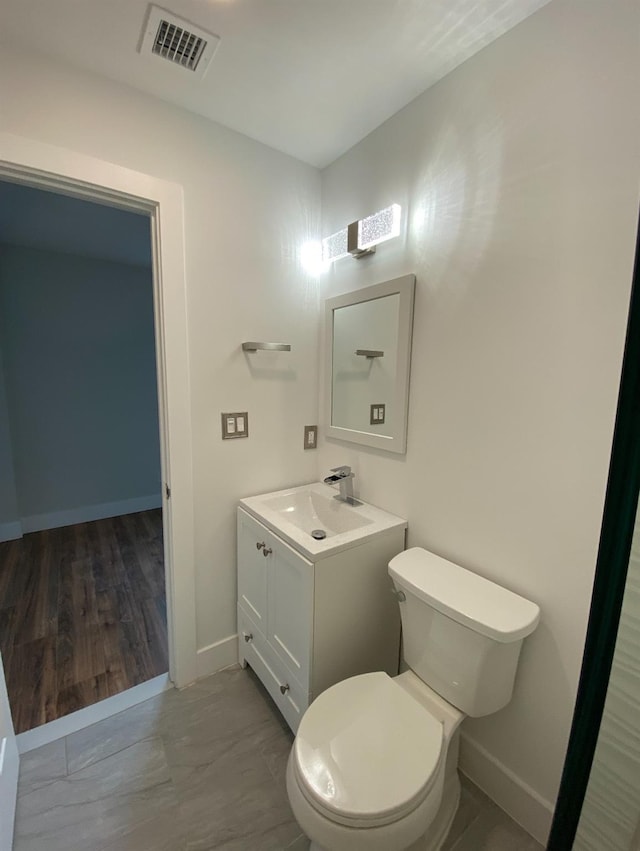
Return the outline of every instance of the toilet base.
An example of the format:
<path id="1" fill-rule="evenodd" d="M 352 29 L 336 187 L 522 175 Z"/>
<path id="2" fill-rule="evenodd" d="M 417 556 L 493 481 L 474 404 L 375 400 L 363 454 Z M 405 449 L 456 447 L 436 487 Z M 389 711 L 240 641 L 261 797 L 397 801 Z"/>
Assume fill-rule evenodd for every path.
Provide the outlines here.
<path id="1" fill-rule="evenodd" d="M 439 851 L 448 835 L 459 806 L 460 796 L 460 782 L 456 771 L 446 779 L 440 808 L 426 835 L 422 837 L 405 851 Z"/>

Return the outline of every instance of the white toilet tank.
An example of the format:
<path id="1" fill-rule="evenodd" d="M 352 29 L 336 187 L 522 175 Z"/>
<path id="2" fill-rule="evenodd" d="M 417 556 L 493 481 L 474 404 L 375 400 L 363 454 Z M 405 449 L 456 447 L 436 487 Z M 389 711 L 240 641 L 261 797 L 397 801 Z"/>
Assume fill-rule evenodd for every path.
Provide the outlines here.
<path id="1" fill-rule="evenodd" d="M 480 576 L 421 548 L 411 548 L 394 557 L 389 564 L 389 571 L 397 591 L 402 591 L 406 597 L 400 604 L 403 633 L 403 655 L 408 666 L 426 683 L 450 703 L 469 716 L 478 717 L 496 712 L 508 703 L 511 697 L 522 642 L 538 625 L 540 611 L 537 605 Z"/>

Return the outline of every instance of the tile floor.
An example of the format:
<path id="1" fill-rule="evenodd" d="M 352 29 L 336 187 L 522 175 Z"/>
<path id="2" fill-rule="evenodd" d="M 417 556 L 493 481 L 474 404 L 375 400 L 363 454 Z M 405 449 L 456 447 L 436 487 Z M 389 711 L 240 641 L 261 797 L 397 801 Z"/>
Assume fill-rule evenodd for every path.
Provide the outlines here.
<path id="1" fill-rule="evenodd" d="M 181 692 L 171 690 L 93 726 L 22 756 L 14 851 L 238 851 L 307 851 L 309 843 L 295 822 L 287 802 L 284 773 L 292 736 L 270 699 L 251 671 L 234 667 L 200 682 Z M 445 847 L 446 851 L 542 851 L 542 847 L 528 836 L 473 785 L 464 780 L 461 805 Z"/>

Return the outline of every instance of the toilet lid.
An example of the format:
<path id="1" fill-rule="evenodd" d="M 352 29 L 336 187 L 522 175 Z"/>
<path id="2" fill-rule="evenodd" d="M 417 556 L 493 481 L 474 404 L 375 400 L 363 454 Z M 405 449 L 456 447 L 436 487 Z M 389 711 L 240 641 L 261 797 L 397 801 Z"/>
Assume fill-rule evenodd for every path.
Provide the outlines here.
<path id="1" fill-rule="evenodd" d="M 383 671 L 349 678 L 323 692 L 312 704 L 302 718 L 293 747 L 294 765 L 301 789 L 310 802 L 342 823 L 384 824 L 396 820 L 412 810 L 425 798 L 437 773 L 443 747 L 443 728 L 441 723 Z"/>

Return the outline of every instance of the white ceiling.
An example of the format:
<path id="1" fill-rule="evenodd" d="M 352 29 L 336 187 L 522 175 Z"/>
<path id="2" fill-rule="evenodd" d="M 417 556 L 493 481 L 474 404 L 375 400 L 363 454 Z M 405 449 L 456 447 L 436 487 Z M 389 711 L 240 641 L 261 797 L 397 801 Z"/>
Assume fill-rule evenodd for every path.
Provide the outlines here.
<path id="1" fill-rule="evenodd" d="M 221 37 L 221 43 L 205 78 L 199 82 L 192 73 L 156 57 L 143 57 L 137 50 L 148 7 L 148 0 L 1 0 L 0 27 L 3 41 L 51 54 L 77 66 L 117 80 L 213 120 L 320 168 L 334 160 L 436 81 L 550 0 L 160 0 L 160 5 Z"/>

